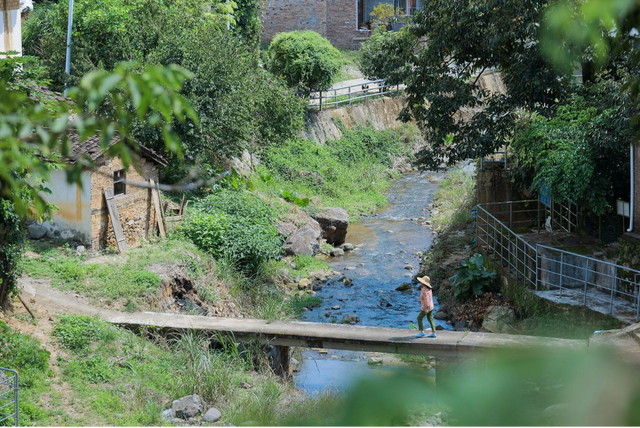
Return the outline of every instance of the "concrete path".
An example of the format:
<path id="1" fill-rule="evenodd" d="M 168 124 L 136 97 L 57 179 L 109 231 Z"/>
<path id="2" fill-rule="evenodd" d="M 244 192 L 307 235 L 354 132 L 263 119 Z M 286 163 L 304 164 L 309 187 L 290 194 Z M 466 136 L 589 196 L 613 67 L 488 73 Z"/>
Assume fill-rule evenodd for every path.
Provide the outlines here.
<path id="1" fill-rule="evenodd" d="M 300 322 L 272 322 L 250 319 L 219 318 L 161 313 L 135 313 L 109 317 L 105 320 L 111 323 L 132 328 L 147 326 L 155 326 L 167 330 L 201 330 L 231 333 L 239 341 L 256 340 L 274 345 L 391 353 L 411 354 L 433 356 L 461 356 L 469 354 L 477 354 L 503 348 L 541 348 L 547 351 L 574 350 L 586 350 L 589 343 L 585 340 L 574 340 L 515 335 L 469 332 L 440 331 L 436 339 L 425 338 L 415 339 L 415 330 L 333 324 Z"/>

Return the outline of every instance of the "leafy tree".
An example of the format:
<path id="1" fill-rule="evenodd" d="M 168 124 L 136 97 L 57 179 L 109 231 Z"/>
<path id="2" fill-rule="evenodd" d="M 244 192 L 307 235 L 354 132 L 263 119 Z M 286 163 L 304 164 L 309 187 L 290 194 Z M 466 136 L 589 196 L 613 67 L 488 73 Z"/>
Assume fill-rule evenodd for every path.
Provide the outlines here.
<path id="1" fill-rule="evenodd" d="M 190 101 L 201 120 L 199 127 L 189 123 L 177 126 L 177 131 L 181 135 L 187 160 L 193 162 L 200 160 L 210 163 L 218 163 L 228 156 L 238 156 L 246 149 L 256 153 L 265 147 L 297 135 L 303 124 L 304 102 L 278 80 L 258 67 L 254 55 L 235 37 L 225 31 L 219 31 L 209 25 L 200 25 L 182 38 L 164 41 L 150 58 L 151 62 L 163 64 L 179 64 L 194 73 L 194 78 L 185 84 L 183 93 Z"/>
<path id="2" fill-rule="evenodd" d="M 113 72 L 95 71 L 84 77 L 79 86 L 69 90 L 69 102 L 52 99 L 40 101 L 41 96 L 31 83 L 40 83 L 37 72 L 32 69 L 33 60 L 26 58 L 11 58 L 0 61 L 0 176 L 0 306 L 5 304 L 9 295 L 15 291 L 17 267 L 24 238 L 20 220 L 30 212 L 39 217 L 47 215 L 52 208 L 43 198 L 42 193 L 47 191 L 45 184 L 52 168 L 60 168 L 66 172 L 68 182 L 81 184 L 82 171 L 93 166 L 90 158 L 80 158 L 71 163 L 64 161 L 72 155 L 69 133 L 76 133 L 82 141 L 94 135 L 100 135 L 102 148 L 112 155 L 119 155 L 126 166 L 131 163 L 132 153 L 140 149 L 131 133 L 134 120 L 144 120 L 158 128 L 163 136 L 167 150 L 181 157 L 180 143 L 172 129 L 173 121 L 185 121 L 187 117 L 196 124 L 197 117 L 183 96 L 178 93 L 191 74 L 178 66 L 167 68 L 152 66 L 145 67 L 140 73 L 134 72 L 131 64 L 118 64 Z M 105 105 L 109 106 L 109 115 L 99 114 Z M 117 134 L 120 142 L 108 146 Z"/>
<path id="3" fill-rule="evenodd" d="M 359 63 L 359 68 L 366 77 L 373 80 L 386 78 L 390 85 L 402 84 L 408 80 L 413 71 L 410 65 L 405 59 L 411 56 L 414 50 L 414 43 L 411 35 L 407 32 L 406 27 L 397 32 L 388 32 L 384 26 L 377 26 L 370 39 L 363 44 L 360 49 L 361 55 Z"/>
<path id="4" fill-rule="evenodd" d="M 118 60 L 139 59 L 142 63 L 166 65 L 177 64 L 194 72 L 194 79 L 185 85 L 183 92 L 202 120 L 197 125 L 188 121 L 175 127 L 182 141 L 187 162 L 212 165 L 211 170 L 229 156 L 239 156 L 246 148 L 257 153 L 265 146 L 278 143 L 298 134 L 303 124 L 304 104 L 285 84 L 260 68 L 255 51 L 245 44 L 248 33 L 236 25 L 233 31 L 226 31 L 226 21 L 232 10 L 222 8 L 238 6 L 235 16 L 257 31 L 256 1 L 245 0 L 237 3 L 218 0 L 210 12 L 200 0 L 118 0 L 114 2 L 78 0 L 76 14 L 76 35 L 74 39 L 71 82 L 77 81 L 85 72 L 98 68 L 111 69 Z M 41 8 L 26 24 L 25 46 L 31 51 L 41 54 L 45 64 L 49 67 L 54 86 L 60 88 L 63 83 L 64 47 L 67 19 L 65 2 Z M 142 120 L 135 123 L 135 135 L 157 149 L 164 149 L 163 137 L 157 128 L 147 126 Z M 168 156 L 174 161 L 164 175 L 167 180 L 179 180 L 186 173 L 179 158 Z M 98 33 L 87 27 L 102 29 Z"/>
<path id="5" fill-rule="evenodd" d="M 542 14 L 548 2 L 533 0 L 433 0 L 421 11 L 417 12 L 408 26 L 392 40 L 380 44 L 381 55 L 389 58 L 372 64 L 366 74 L 385 78 L 394 64 L 401 64 L 406 73 L 407 105 L 400 117 L 405 120 L 415 120 L 428 136 L 431 143 L 418 154 L 423 167 L 433 168 L 445 162 L 451 164 L 459 160 L 486 154 L 507 143 L 511 137 L 517 111 L 524 108 L 542 114 L 549 114 L 566 97 L 570 73 L 560 74 L 548 63 L 540 49 L 538 41 L 542 26 Z M 501 71 L 507 94 L 497 94 L 483 89 L 478 85 L 479 77 L 495 68 Z M 468 120 L 462 120 L 461 110 Z M 400 48 L 403 44 L 410 48 Z"/>
<path id="6" fill-rule="evenodd" d="M 271 72 L 283 78 L 289 86 L 307 93 L 316 90 L 326 90 L 332 85 L 340 70 L 342 64 L 339 51 L 331 45 L 329 41 L 316 32 L 310 31 L 294 31 L 276 35 L 268 48 L 268 67 Z"/>

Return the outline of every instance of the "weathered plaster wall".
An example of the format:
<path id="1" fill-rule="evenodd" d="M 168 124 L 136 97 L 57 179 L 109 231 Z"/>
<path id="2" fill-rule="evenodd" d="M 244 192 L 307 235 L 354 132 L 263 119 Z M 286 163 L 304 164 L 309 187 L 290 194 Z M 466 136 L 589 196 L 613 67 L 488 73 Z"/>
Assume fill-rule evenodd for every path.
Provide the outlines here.
<path id="1" fill-rule="evenodd" d="M 115 195 L 115 199 L 127 245 L 133 247 L 137 246 L 152 233 L 154 233 L 156 221 L 155 212 L 153 208 L 150 189 L 138 187 L 128 184 L 124 195 Z M 120 158 L 102 160 L 100 168 L 93 173 L 91 178 L 92 245 L 94 251 L 104 247 L 117 246 L 104 195 L 104 189 L 113 189 L 113 172 L 124 168 Z M 126 181 L 139 182 L 147 181 L 151 178 L 157 181 L 158 171 L 155 163 L 147 159 L 136 156 L 133 163 L 136 167 L 130 166 L 126 173 Z"/>
<path id="2" fill-rule="evenodd" d="M 64 171 L 53 171 L 49 181 L 46 186 L 51 190 L 51 194 L 43 194 L 44 199 L 60 208 L 53 212 L 51 220 L 43 224 L 47 231 L 47 237 L 59 237 L 65 239 L 73 239 L 85 244 L 90 244 L 92 234 L 91 211 L 91 173 L 85 171 L 82 175 L 83 187 L 73 184 L 68 184 Z"/>
<path id="3" fill-rule="evenodd" d="M 19 6 L 19 0 L 9 0 L 7 5 L 8 9 L 14 9 L 7 12 L 7 17 L 9 20 L 9 24 L 8 28 L 4 28 L 4 18 L 3 11 L 0 11 L 0 52 L 15 51 L 22 53 L 21 30 L 21 13 L 17 10 Z"/>

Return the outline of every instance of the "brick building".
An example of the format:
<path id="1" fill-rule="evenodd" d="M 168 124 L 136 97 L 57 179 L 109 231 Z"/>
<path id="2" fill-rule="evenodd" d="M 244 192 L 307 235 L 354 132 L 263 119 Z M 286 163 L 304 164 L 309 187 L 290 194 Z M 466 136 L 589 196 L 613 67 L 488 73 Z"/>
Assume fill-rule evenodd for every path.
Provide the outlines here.
<path id="1" fill-rule="evenodd" d="M 358 30 L 364 29 L 370 20 L 370 14 L 375 6 L 382 3 L 393 3 L 397 9 L 401 8 L 406 14 L 412 14 L 417 9 L 421 9 L 424 0 L 265 0 L 265 7 L 263 21 L 263 42 L 269 42 L 277 33 L 298 30 L 310 30 L 318 33 L 325 37 L 335 46 L 342 49 L 350 49 L 357 48 L 365 33 Z"/>
<path id="2" fill-rule="evenodd" d="M 95 251 L 109 246 L 116 247 L 116 241 L 104 195 L 105 189 L 112 189 L 121 224 L 128 246 L 137 246 L 151 234 L 155 234 L 156 217 L 150 189 L 131 185 L 137 182 L 147 182 L 151 179 L 158 181 L 158 166 L 166 166 L 166 161 L 152 150 L 142 146 L 139 154 L 133 154 L 133 163 L 125 169 L 120 157 L 112 158 L 106 155 L 99 145 L 99 137 L 94 137 L 82 143 L 78 141 L 77 136 L 72 136 L 72 151 L 74 159 L 80 156 L 88 157 L 95 162 L 96 168 L 82 172 L 83 186 L 68 184 L 63 171 L 54 171 L 47 186 L 53 193 L 44 197 L 58 207 L 51 219 L 40 226 L 29 229 L 32 236 L 46 231 L 46 236 L 74 240 L 85 245 Z M 117 139 L 111 143 L 116 144 Z"/>

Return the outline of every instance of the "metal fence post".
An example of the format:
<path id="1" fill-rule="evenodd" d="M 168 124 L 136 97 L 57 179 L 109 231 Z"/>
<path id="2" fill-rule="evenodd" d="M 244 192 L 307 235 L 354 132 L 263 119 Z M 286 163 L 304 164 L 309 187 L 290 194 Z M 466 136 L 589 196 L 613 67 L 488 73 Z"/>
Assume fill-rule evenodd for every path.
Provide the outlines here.
<path id="1" fill-rule="evenodd" d="M 349 86 L 348 91 L 349 105 L 351 106 L 352 103 L 351 98 L 351 86 Z"/>
<path id="2" fill-rule="evenodd" d="M 618 275 L 616 266 L 613 266 L 614 274 L 612 278 L 612 285 L 610 303 L 610 313 L 613 314 L 613 305 L 615 290 L 617 281 L 617 277 Z"/>
<path id="3" fill-rule="evenodd" d="M 561 253 L 560 266 L 560 278 L 559 289 L 560 287 L 559 294 L 561 298 L 562 296 L 562 290 L 564 273 L 564 253 Z"/>
<path id="4" fill-rule="evenodd" d="M 322 111 L 322 91 L 319 91 L 319 110 Z"/>
<path id="5" fill-rule="evenodd" d="M 536 272 L 533 278 L 536 283 L 536 291 L 538 291 L 538 259 L 540 256 L 540 250 L 538 249 L 538 245 L 536 245 L 536 255 L 535 253 L 536 259 Z"/>
<path id="6" fill-rule="evenodd" d="M 513 203 L 510 203 L 509 206 L 509 228 L 512 229 L 513 229 Z"/>
<path id="7" fill-rule="evenodd" d="M 583 305 L 586 306 L 587 300 L 587 289 L 589 273 L 589 265 L 590 261 L 591 260 L 587 259 L 586 266 L 585 275 L 584 288 L 584 292 Z"/>

